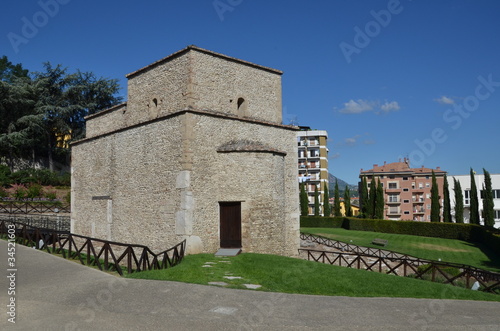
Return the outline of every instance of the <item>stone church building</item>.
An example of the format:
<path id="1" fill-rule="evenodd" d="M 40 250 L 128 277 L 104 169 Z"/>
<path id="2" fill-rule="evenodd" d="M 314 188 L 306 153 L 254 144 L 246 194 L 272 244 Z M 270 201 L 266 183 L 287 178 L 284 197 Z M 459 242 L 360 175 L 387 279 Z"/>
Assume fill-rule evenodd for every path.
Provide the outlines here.
<path id="1" fill-rule="evenodd" d="M 120 242 L 142 244 L 156 251 L 166 249 L 187 238 L 187 253 L 214 253 L 220 248 L 241 248 L 243 252 L 252 252 L 294 256 L 299 246 L 299 209 L 297 175 L 297 152 L 296 127 L 282 125 L 281 71 L 258 65 L 193 46 L 188 47 L 127 75 L 128 81 L 128 102 L 86 117 L 86 138 L 72 143 L 72 233 Z"/>

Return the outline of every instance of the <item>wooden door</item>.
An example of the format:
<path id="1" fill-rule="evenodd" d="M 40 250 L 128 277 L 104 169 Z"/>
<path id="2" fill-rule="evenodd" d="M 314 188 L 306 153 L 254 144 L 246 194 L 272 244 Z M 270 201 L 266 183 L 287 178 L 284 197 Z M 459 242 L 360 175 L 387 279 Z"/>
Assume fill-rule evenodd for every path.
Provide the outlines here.
<path id="1" fill-rule="evenodd" d="M 220 248 L 241 248 L 241 202 L 220 202 Z"/>

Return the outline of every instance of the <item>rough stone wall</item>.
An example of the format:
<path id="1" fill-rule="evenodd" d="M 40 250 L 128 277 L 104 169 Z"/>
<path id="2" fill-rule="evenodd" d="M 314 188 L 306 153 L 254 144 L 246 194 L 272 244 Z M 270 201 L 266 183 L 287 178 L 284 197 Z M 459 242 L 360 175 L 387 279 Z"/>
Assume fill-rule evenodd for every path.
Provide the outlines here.
<path id="1" fill-rule="evenodd" d="M 193 234 L 202 235 L 203 251 L 212 252 L 219 248 L 219 201 L 242 201 L 242 246 L 244 252 L 266 253 L 292 256 L 297 255 L 299 232 L 298 188 L 296 174 L 297 157 L 295 131 L 269 126 L 228 119 L 196 115 L 194 131 L 196 135 L 193 142 L 193 169 L 191 177 L 191 186 L 195 203 L 193 219 Z M 256 152 L 237 152 L 223 153 L 217 152 L 217 147 L 235 140 L 250 140 L 262 143 L 286 152 L 286 156 L 274 153 Z"/>
<path id="2" fill-rule="evenodd" d="M 207 109 L 215 111 L 232 113 L 244 117 L 248 117 L 278 123 L 282 122 L 281 87 L 281 74 L 252 67 L 247 64 L 229 61 L 214 55 L 192 50 L 192 90 L 195 97 L 194 103 L 195 109 Z M 238 98 L 243 98 L 247 104 L 242 105 L 238 111 Z"/>
<path id="3" fill-rule="evenodd" d="M 219 247 L 219 201 L 242 201 L 242 243 L 244 251 L 293 256 L 297 254 L 299 229 L 298 193 L 295 169 L 297 158 L 295 143 L 295 130 L 230 119 L 199 114 L 186 113 L 79 143 L 73 146 L 72 220 L 74 233 L 115 241 L 144 244 L 155 250 L 162 250 L 188 237 L 188 249 L 190 253 L 205 252 L 214 253 Z M 218 147 L 234 140 L 248 140 L 261 143 L 286 153 L 258 152 L 217 152 Z"/>
<path id="4" fill-rule="evenodd" d="M 82 142 L 73 146 L 72 173 L 72 215 L 73 231 L 79 234 L 121 242 L 144 244 L 155 250 L 163 250 L 181 241 L 184 237 L 175 234 L 175 212 L 178 208 L 179 200 L 175 193 L 175 179 L 180 168 L 181 151 L 177 134 L 179 126 L 179 117 L 174 117 L 164 121 L 155 122 L 92 140 Z M 93 200 L 93 197 L 108 197 L 112 200 Z"/>
<path id="5" fill-rule="evenodd" d="M 102 134 L 120 129 L 126 126 L 127 106 L 125 102 L 123 104 L 116 106 L 104 111 L 91 115 L 86 118 L 86 138 L 94 137 Z"/>
<path id="6" fill-rule="evenodd" d="M 162 115 L 183 109 L 185 109 L 188 105 L 189 58 L 188 54 L 184 53 L 143 71 L 136 75 L 132 75 L 128 80 L 128 97 L 127 124 L 128 126 L 156 118 Z"/>

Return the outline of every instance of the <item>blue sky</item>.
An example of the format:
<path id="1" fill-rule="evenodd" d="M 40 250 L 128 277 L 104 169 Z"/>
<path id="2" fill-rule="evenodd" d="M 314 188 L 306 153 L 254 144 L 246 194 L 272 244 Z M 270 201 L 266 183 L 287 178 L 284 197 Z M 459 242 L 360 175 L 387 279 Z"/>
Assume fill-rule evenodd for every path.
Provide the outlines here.
<path id="1" fill-rule="evenodd" d="M 283 71 L 283 93 L 284 121 L 329 131 L 330 172 L 350 183 L 357 183 L 360 168 L 369 169 L 374 163 L 393 162 L 408 156 L 413 166 L 440 167 L 452 175 L 467 174 L 471 166 L 479 172 L 484 168 L 492 173 L 500 173 L 500 156 L 497 143 L 500 137 L 500 1 L 427 0 L 355 1 L 326 0 L 320 1 L 207 0 L 169 1 L 22 0 L 5 2 L 0 17 L 0 54 L 32 71 L 41 70 L 44 61 L 66 66 L 70 70 L 92 71 L 99 76 L 119 79 L 122 89 L 122 96 L 126 99 L 126 80 L 124 75 L 151 63 L 191 44 Z"/>

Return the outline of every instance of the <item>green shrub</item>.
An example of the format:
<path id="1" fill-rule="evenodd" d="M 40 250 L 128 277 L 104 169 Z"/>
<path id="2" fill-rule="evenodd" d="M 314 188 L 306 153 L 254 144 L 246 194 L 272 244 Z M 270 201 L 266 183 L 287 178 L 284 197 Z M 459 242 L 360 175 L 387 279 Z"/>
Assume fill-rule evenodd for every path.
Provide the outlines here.
<path id="1" fill-rule="evenodd" d="M 69 191 L 66 195 L 64 199 L 67 204 L 70 204 L 71 202 L 71 192 Z"/>
<path id="2" fill-rule="evenodd" d="M 57 199 L 57 195 L 55 190 L 52 186 L 48 186 L 43 189 L 43 196 L 48 199 L 50 200 L 54 200 Z"/>
<path id="3" fill-rule="evenodd" d="M 31 184 L 27 189 L 26 197 L 30 199 L 38 198 L 42 197 L 43 187 L 39 184 L 33 183 L 35 184 Z"/>
<path id="4" fill-rule="evenodd" d="M 315 227 L 336 228 L 341 228 L 344 221 L 344 217 L 331 217 L 311 216 L 300 217 L 300 226 L 303 227 Z"/>
<path id="5" fill-rule="evenodd" d="M 0 187 L 0 198 L 5 198 L 9 196 L 9 194 L 5 188 L 1 186 Z"/>
<path id="6" fill-rule="evenodd" d="M 26 198 L 27 194 L 27 190 L 25 186 L 23 185 L 14 184 L 13 186 L 12 184 L 13 190 L 13 197 L 17 200 L 22 200 Z"/>
<path id="7" fill-rule="evenodd" d="M 10 185 L 11 184 L 11 180 L 10 175 L 11 177 L 11 172 L 9 167 L 5 165 L 0 165 L 0 187 L 6 187 Z"/>

